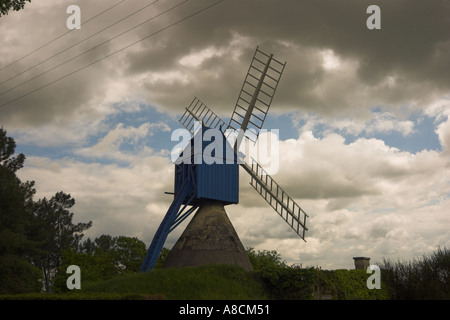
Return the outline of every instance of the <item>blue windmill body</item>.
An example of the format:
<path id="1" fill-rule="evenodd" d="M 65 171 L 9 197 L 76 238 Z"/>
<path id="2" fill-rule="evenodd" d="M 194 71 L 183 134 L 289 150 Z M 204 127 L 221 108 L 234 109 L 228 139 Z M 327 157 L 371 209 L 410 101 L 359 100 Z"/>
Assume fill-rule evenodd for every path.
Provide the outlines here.
<path id="1" fill-rule="evenodd" d="M 177 251 L 180 256 L 179 261 L 200 253 L 195 262 L 204 262 L 207 255 L 209 263 L 220 263 L 224 261 L 236 264 L 236 257 L 243 253 L 247 261 L 243 264 L 250 264 L 240 241 L 223 209 L 224 205 L 238 204 L 239 200 L 239 167 L 243 167 L 251 178 L 251 185 L 304 241 L 307 215 L 300 207 L 253 158 L 249 164 L 243 160 L 242 154 L 235 154 L 244 138 L 255 142 L 263 125 L 286 63 L 282 63 L 257 48 L 255 52 L 229 123 L 227 124 L 197 98 L 192 101 L 180 120 L 183 126 L 190 132 L 192 137 L 175 163 L 174 199 L 153 238 L 141 268 L 141 272 L 151 271 L 155 265 L 168 235 L 192 213 L 199 209 L 171 252 Z M 195 237 L 205 229 L 210 229 L 209 219 L 216 221 L 219 216 L 225 229 L 216 229 L 199 237 Z M 193 246 L 199 246 L 215 237 L 216 250 L 191 250 Z M 210 214 L 206 208 L 218 203 L 222 204 L 222 210 L 217 209 L 217 213 Z M 225 135 L 228 130 L 234 131 L 236 135 L 232 147 Z M 192 242 L 188 245 L 189 249 L 182 252 L 176 248 L 178 243 L 183 244 L 186 240 Z M 239 251 L 236 255 L 229 253 L 229 246 Z M 230 241 L 228 249 L 224 250 L 222 243 Z M 196 227 L 189 227 L 195 219 Z M 221 237 L 216 236 L 221 231 L 225 232 Z M 215 129 L 211 137 L 209 129 Z M 203 228 L 203 223 L 208 226 Z"/>
<path id="2" fill-rule="evenodd" d="M 202 125 L 181 154 L 175 165 L 175 194 L 179 194 L 187 181 L 192 178 L 191 187 L 182 204 L 198 205 L 205 201 L 220 201 L 226 205 L 231 204 L 237 204 L 239 201 L 239 164 L 236 154 L 224 135 L 220 130 L 212 129 Z M 215 137 L 209 141 L 205 139 L 207 130 L 214 130 Z"/>

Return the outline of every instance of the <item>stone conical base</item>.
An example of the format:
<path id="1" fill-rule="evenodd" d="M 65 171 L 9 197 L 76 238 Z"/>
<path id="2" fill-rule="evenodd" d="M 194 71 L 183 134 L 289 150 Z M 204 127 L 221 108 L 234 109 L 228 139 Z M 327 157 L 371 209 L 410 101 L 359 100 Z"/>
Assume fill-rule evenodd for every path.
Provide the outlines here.
<path id="1" fill-rule="evenodd" d="M 240 266 L 248 271 L 254 270 L 244 248 L 232 224 L 227 215 L 223 204 L 219 202 L 208 202 L 201 206 L 184 231 L 170 252 L 163 267 L 176 267 L 197 266 L 211 264 L 224 264 Z"/>

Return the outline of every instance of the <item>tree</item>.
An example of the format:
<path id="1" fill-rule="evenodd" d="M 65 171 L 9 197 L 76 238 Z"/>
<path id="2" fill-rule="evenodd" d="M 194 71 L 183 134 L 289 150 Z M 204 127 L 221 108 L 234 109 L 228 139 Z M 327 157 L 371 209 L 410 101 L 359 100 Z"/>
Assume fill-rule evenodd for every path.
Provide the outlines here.
<path id="1" fill-rule="evenodd" d="M 145 257 L 146 253 L 146 247 L 144 243 L 140 240 L 135 237 L 131 237 L 119 236 L 116 241 L 116 246 L 114 254 L 116 262 L 117 263 L 125 267 L 126 271 L 134 272 L 138 272 Z"/>
<path id="2" fill-rule="evenodd" d="M 26 1 L 31 2 L 31 0 L 0 0 L 0 16 L 3 15 L 7 15 L 9 10 L 13 9 L 11 10 L 17 11 L 23 9 Z"/>
<path id="3" fill-rule="evenodd" d="M 170 252 L 170 250 L 164 247 L 163 247 L 159 256 L 155 264 L 154 270 L 155 269 L 161 269 L 163 266 L 166 260 L 168 255 Z"/>
<path id="4" fill-rule="evenodd" d="M 135 237 L 128 237 L 124 236 L 114 237 L 103 234 L 95 239 L 93 243 L 95 244 L 93 251 L 94 255 L 100 252 L 108 254 L 113 258 L 114 264 L 117 268 L 117 274 L 123 273 L 123 270 L 127 271 L 135 272 L 139 271 L 141 265 L 146 253 L 146 246 L 142 241 Z M 89 246 L 91 246 L 92 241 L 88 238 L 80 247 L 84 249 Z"/>
<path id="5" fill-rule="evenodd" d="M 74 224 L 72 221 L 74 214 L 68 210 L 75 204 L 75 199 L 61 191 L 57 193 L 49 200 L 43 198 L 34 204 L 34 227 L 31 231 L 34 240 L 39 243 L 38 250 L 32 258 L 33 263 L 42 270 L 44 277 L 44 284 L 47 291 L 51 289 L 51 280 L 56 273 L 62 262 L 62 253 L 64 249 L 78 250 L 84 231 L 91 227 L 92 222 Z"/>
<path id="6" fill-rule="evenodd" d="M 94 242 L 97 249 L 100 249 L 104 251 L 105 252 L 110 252 L 115 249 L 116 245 L 116 238 L 109 235 L 105 235 L 103 234 L 95 239 Z"/>
<path id="7" fill-rule="evenodd" d="M 0 128 L 0 293 L 20 293 L 40 290 L 40 275 L 28 260 L 29 253 L 33 251 L 35 244 L 29 239 L 28 232 L 30 224 L 30 218 L 32 214 L 32 197 L 34 193 L 34 182 L 30 182 L 22 183 L 16 175 L 16 171 L 23 167 L 25 156 L 21 154 L 14 156 L 16 144 L 13 138 L 8 137 L 6 131 Z"/>
<path id="8" fill-rule="evenodd" d="M 32 199 L 35 192 L 33 181 L 21 182 L 16 173 L 24 164 L 25 158 L 23 154 L 15 155 L 16 144 L 13 138 L 9 137 L 4 129 L 0 126 L 0 293 L 17 293 L 35 291 L 39 291 L 42 286 L 39 282 L 43 275 L 45 288 L 49 290 L 52 279 L 62 260 L 62 251 L 68 249 L 78 250 L 83 235 L 82 232 L 91 226 L 92 222 L 73 224 L 73 214 L 69 210 L 76 202 L 70 195 L 63 192 L 59 192 L 49 200 L 45 198 L 36 202 Z"/>
<path id="9" fill-rule="evenodd" d="M 287 267 L 286 262 L 282 259 L 281 255 L 274 250 L 270 251 L 266 250 L 260 251 L 255 252 L 254 248 L 247 248 L 247 253 L 255 271 L 259 271 L 265 269 L 282 268 Z"/>
<path id="10" fill-rule="evenodd" d="M 446 300 L 450 299 L 450 250 L 446 248 L 442 248 L 438 247 L 438 250 L 428 255 L 423 255 L 423 257 L 412 261 L 403 261 L 394 262 L 385 259 L 380 266 L 382 273 L 382 277 L 384 280 L 393 291 L 392 298 L 395 300 Z"/>
<path id="11" fill-rule="evenodd" d="M 57 291 L 63 292 L 67 291 L 66 282 L 67 276 L 66 271 L 68 266 L 73 265 L 80 267 L 82 276 L 82 282 L 105 280 L 128 273 L 138 272 L 146 253 L 145 243 L 135 237 L 128 237 L 124 236 L 114 237 L 102 234 L 93 241 L 89 238 L 82 242 L 79 246 L 79 250 L 69 249 L 63 251 L 61 264 L 57 273 L 53 280 L 53 288 Z"/>
<path id="12" fill-rule="evenodd" d="M 81 243 L 79 247 L 79 251 L 80 253 L 93 255 L 96 248 L 95 244 L 89 237 L 88 239 Z"/>
<path id="13" fill-rule="evenodd" d="M 0 127 L 0 166 L 5 168 L 14 173 L 19 169 L 22 168 L 26 157 L 22 153 L 13 158 L 15 152 L 16 144 L 13 138 L 7 136 L 7 131 Z"/>
<path id="14" fill-rule="evenodd" d="M 70 265 L 75 265 L 79 267 L 81 271 L 81 275 L 82 289 L 83 287 L 83 283 L 91 281 L 107 280 L 112 278 L 118 274 L 116 265 L 112 255 L 100 249 L 94 252 L 90 253 L 76 252 L 72 249 L 63 250 L 62 257 L 62 262 L 57 273 L 52 281 L 52 290 L 59 292 L 64 292 L 68 291 L 66 284 L 68 274 L 66 273 L 67 269 Z"/>

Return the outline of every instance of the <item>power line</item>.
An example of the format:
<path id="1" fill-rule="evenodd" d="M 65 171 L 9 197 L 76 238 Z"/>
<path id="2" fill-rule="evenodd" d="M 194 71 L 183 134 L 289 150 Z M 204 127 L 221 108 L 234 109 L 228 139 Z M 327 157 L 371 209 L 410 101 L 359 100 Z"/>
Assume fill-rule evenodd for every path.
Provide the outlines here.
<path id="1" fill-rule="evenodd" d="M 0 81 L 0 85 L 9 81 L 36 67 L 50 60 L 56 56 L 62 53 L 67 51 L 72 48 L 85 41 L 110 28 L 115 25 L 125 20 L 143 10 L 150 6 L 159 1 L 160 0 L 156 0 L 152 2 L 137 10 L 123 18 L 106 27 L 101 30 L 96 32 L 88 37 L 83 39 L 69 47 L 38 63 L 19 73 L 12 77 L 1 82 Z M 1 93 L 0 94 L 1 95 L 14 89 L 15 87 L 13 88 Z"/>
<path id="2" fill-rule="evenodd" d="M 99 47 L 129 32 L 158 17 L 164 14 L 189 1 L 190 0 L 184 0 L 183 2 L 179 3 L 173 7 L 172 7 L 161 13 L 146 20 L 131 28 L 97 45 L 59 64 L 33 77 L 0 93 L 0 97 L 1 96 L 27 83 L 41 76 L 50 72 L 83 55 L 98 48 Z"/>
<path id="3" fill-rule="evenodd" d="M 20 58 L 5 66 L 0 69 L 0 72 L 4 70 L 18 62 L 38 51 L 43 48 L 63 37 L 73 31 L 75 30 L 73 29 L 72 29 L 62 34 L 50 41 L 42 45 L 36 49 L 28 53 Z M 108 8 L 101 12 L 84 22 L 83 23 L 84 25 L 110 10 L 127 0 L 121 0 L 121 1 Z"/>
<path id="4" fill-rule="evenodd" d="M 68 77 L 97 63 L 109 57 L 130 47 L 136 44 L 152 37 L 178 24 L 211 8 L 226 0 L 220 0 L 195 12 L 161 29 L 124 47 L 99 59 L 69 73 L 44 85 L 29 92 L 16 98 L 9 101 L 1 105 L 0 104 L 0 108 L 5 106 L 22 98 L 38 91 Z"/>

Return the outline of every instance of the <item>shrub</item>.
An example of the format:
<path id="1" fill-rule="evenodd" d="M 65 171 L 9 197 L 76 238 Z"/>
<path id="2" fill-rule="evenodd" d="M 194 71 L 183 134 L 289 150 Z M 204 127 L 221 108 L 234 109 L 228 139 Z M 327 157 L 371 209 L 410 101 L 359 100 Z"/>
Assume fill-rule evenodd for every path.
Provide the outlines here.
<path id="1" fill-rule="evenodd" d="M 17 294 L 31 292 L 39 292 L 42 287 L 42 274 L 38 268 L 33 267 L 30 263 L 15 256 L 3 256 L 0 260 L 0 294 Z"/>
<path id="2" fill-rule="evenodd" d="M 438 250 L 429 255 L 425 255 L 420 259 L 415 259 L 412 261 L 403 262 L 399 261 L 396 263 L 385 259 L 380 266 L 383 277 L 387 283 L 392 289 L 392 298 L 400 300 L 424 300 L 428 299 L 439 300 L 445 300 L 450 299 L 450 251 L 444 247 L 444 249 L 438 248 Z"/>

